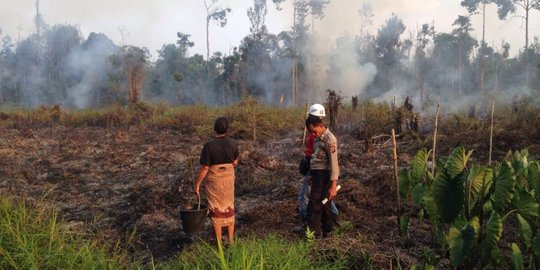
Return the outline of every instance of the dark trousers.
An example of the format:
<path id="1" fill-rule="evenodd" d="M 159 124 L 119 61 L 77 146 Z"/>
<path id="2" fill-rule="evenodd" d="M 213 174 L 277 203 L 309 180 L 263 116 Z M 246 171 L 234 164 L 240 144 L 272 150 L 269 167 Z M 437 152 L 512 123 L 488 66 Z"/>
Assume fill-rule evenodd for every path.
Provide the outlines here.
<path id="1" fill-rule="evenodd" d="M 307 209 L 307 217 L 310 230 L 314 231 L 315 235 L 319 237 L 324 233 L 325 234 L 331 232 L 333 228 L 333 217 L 330 203 L 322 204 L 322 200 L 327 197 L 329 189 L 331 184 L 329 171 L 314 171 L 311 172 L 312 180 L 311 191 L 309 197 L 309 201 Z"/>

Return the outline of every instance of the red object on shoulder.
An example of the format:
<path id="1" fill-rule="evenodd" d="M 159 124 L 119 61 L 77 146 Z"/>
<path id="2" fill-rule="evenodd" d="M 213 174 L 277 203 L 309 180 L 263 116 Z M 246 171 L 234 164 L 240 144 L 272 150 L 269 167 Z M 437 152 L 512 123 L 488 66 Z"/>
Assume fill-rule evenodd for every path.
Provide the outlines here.
<path id="1" fill-rule="evenodd" d="M 313 153 L 313 149 L 314 141 L 315 137 L 314 134 L 310 133 L 306 143 L 306 148 L 305 153 L 306 157 L 311 157 L 311 156 Z"/>

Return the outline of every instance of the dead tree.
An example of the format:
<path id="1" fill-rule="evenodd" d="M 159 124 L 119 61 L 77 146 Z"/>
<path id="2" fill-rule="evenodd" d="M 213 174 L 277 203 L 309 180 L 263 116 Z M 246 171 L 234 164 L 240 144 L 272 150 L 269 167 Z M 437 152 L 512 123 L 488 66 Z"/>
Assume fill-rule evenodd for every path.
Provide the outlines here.
<path id="1" fill-rule="evenodd" d="M 327 109 L 330 121 L 330 129 L 332 130 L 336 130 L 337 126 L 337 120 L 339 108 L 341 104 L 343 97 L 338 94 L 334 90 L 328 89 L 327 92 L 327 97 L 326 101 L 325 106 Z"/>

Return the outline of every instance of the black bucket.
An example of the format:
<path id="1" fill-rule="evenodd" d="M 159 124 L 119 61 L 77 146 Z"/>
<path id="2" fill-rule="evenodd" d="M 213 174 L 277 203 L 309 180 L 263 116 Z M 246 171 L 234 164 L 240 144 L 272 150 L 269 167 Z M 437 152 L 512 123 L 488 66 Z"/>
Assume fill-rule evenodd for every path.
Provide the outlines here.
<path id="1" fill-rule="evenodd" d="M 182 223 L 183 231 L 186 233 L 196 233 L 200 232 L 204 230 L 207 213 L 207 207 L 204 205 L 200 205 L 200 208 L 198 209 L 197 205 L 188 205 L 181 209 L 180 212 Z"/>

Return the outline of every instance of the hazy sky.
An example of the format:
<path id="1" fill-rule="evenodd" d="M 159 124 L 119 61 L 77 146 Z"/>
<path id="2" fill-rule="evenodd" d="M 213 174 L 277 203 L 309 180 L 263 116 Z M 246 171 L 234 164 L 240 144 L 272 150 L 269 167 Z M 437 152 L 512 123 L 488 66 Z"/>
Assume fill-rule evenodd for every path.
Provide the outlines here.
<path id="1" fill-rule="evenodd" d="M 199 53 L 205 55 L 205 10 L 202 0 L 156 0 L 152 1 L 134 0 L 40 0 L 40 10 L 45 22 L 50 25 L 67 23 L 78 26 L 85 38 L 92 32 L 103 32 L 117 44 L 123 43 L 119 28 L 125 28 L 124 44 L 148 47 L 154 60 L 161 45 L 176 42 L 176 32 L 182 32 L 191 35 L 191 40 L 195 42 L 195 47 L 190 50 L 190 54 Z M 322 21 L 315 21 L 315 31 L 325 32 L 334 37 L 347 33 L 357 33 L 359 28 L 358 11 L 364 2 L 372 3 L 374 15 L 374 25 L 368 30 L 373 34 L 393 12 L 403 20 L 407 28 L 405 33 L 406 37 L 415 32 L 417 25 L 434 22 L 437 32 L 449 32 L 452 24 L 459 14 L 466 14 L 466 10 L 458 5 L 460 0 L 331 0 L 331 4 L 327 7 L 326 16 Z M 250 25 L 246 13 L 247 9 L 254 4 L 252 0 L 219 0 L 218 4 L 222 7 L 229 7 L 233 10 L 229 17 L 228 23 L 223 29 L 216 25 L 211 25 L 211 51 L 218 50 L 227 53 L 234 47 L 239 45 L 241 38 L 248 34 Z M 35 0 L 0 0 L 0 27 L 3 35 L 9 34 L 16 43 L 19 35 L 22 39 L 34 31 L 33 20 L 35 13 Z M 512 45 L 512 55 L 524 45 L 524 26 L 520 19 L 516 18 L 509 22 L 498 21 L 495 7 L 490 6 L 487 11 L 486 43 L 499 49 L 502 38 Z M 287 0 L 281 11 L 277 11 L 271 0 L 268 0 L 268 13 L 266 23 L 270 31 L 276 34 L 283 30 L 289 30 L 292 22 L 291 0 Z M 540 36 L 540 12 L 532 11 L 529 36 L 532 43 L 533 36 Z M 481 15 L 474 15 L 473 26 L 476 30 L 475 34 L 480 40 L 481 32 Z"/>

